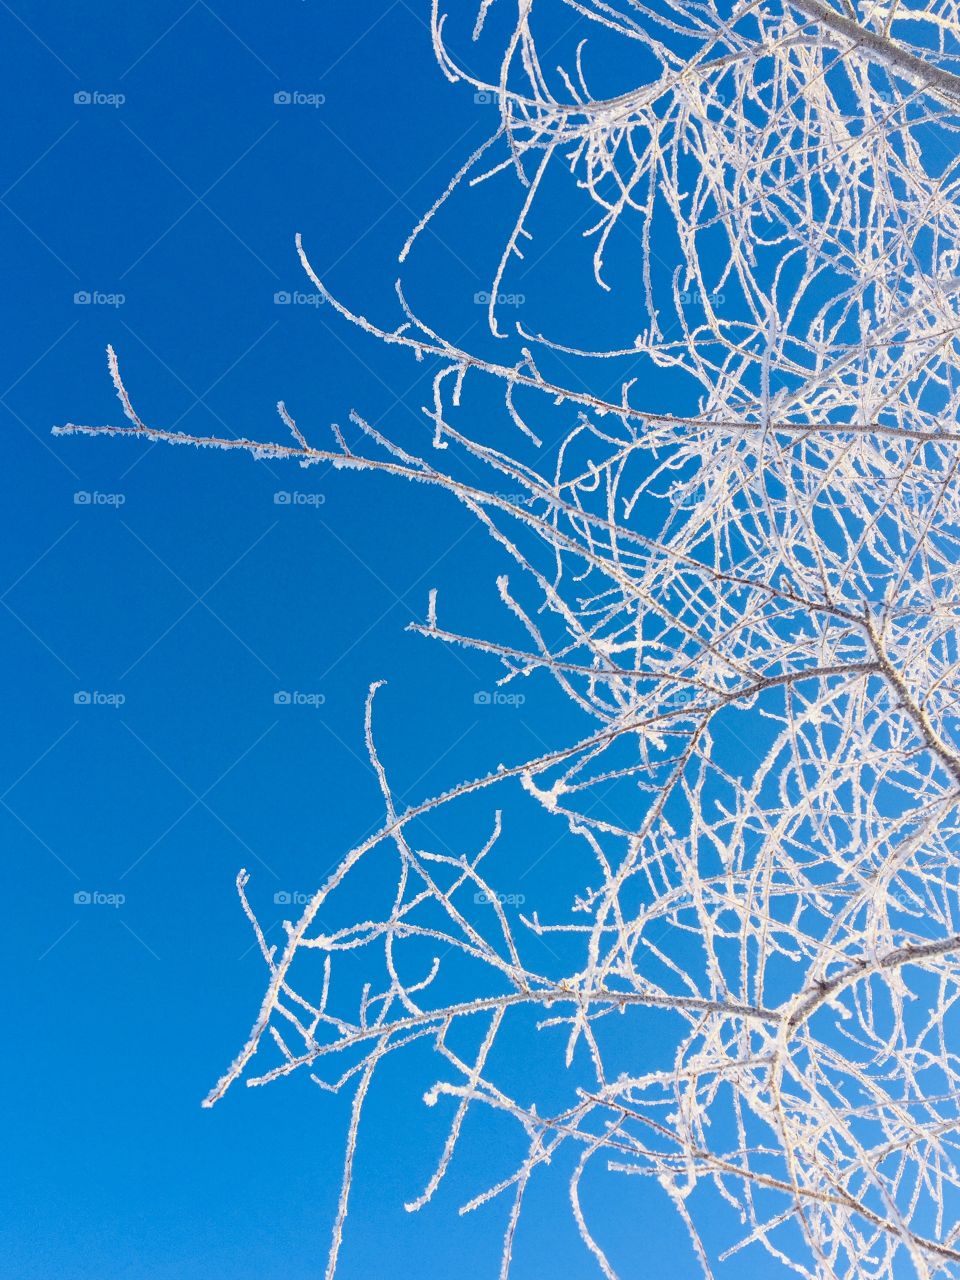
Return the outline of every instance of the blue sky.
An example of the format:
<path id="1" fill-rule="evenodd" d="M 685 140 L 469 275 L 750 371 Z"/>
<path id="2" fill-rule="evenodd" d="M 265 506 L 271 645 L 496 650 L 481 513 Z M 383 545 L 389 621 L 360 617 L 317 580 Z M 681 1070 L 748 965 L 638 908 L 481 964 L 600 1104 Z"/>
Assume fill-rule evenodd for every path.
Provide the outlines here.
<path id="1" fill-rule="evenodd" d="M 238 1088 L 212 1113 L 198 1104 L 243 1041 L 262 994 L 264 972 L 232 887 L 240 866 L 270 929 L 288 912 L 274 895 L 311 893 L 334 858 L 380 822 L 383 806 L 362 747 L 363 698 L 379 678 L 378 739 L 400 796 L 409 801 L 541 748 L 545 728 L 522 708 L 474 705 L 498 674 L 492 659 L 445 651 L 404 631 L 438 585 L 447 618 L 477 633 L 497 607 L 494 576 L 505 567 L 468 514 L 443 495 L 373 476 L 303 472 L 242 457 L 48 435 L 54 423 L 121 421 L 103 354 L 111 341 L 139 410 L 153 426 L 282 439 L 273 405 L 282 396 L 314 443 L 353 407 L 385 429 L 427 447 L 428 369 L 351 331 L 315 300 L 276 301 L 276 295 L 310 294 L 293 249 L 297 230 L 326 282 L 357 309 L 395 322 L 396 254 L 411 226 L 494 124 L 495 109 L 442 79 L 431 53 L 425 2 L 370 5 L 168 3 L 67 7 L 17 1 L 0 9 L 7 58 L 0 243 L 5 287 L 2 631 L 8 732 L 0 743 L 6 1106 L 0 1273 L 16 1277 L 289 1280 L 321 1274 L 336 1200 L 349 1099 L 325 1096 L 304 1078 L 252 1093 Z M 511 1140 L 504 1129 L 478 1127 L 437 1204 L 413 1217 L 401 1205 L 422 1188 L 443 1140 L 443 1116 L 418 1101 L 437 1070 L 418 1049 L 388 1068 L 370 1098 L 370 1144 L 362 1141 L 341 1276 L 496 1274 L 505 1205 L 456 1218 Z M 453 232 L 430 235 L 408 273 L 417 305 L 488 346 L 474 294 L 488 285 L 519 191 L 508 182 L 502 218 L 493 192 L 462 203 Z M 570 1220 L 562 1167 L 533 1187 L 517 1250 L 516 1277 L 595 1274 Z M 690 1251 L 667 1205 L 627 1187 L 614 1258 L 624 1264 L 642 1252 L 652 1275 Z M 549 268 L 574 215 L 562 200 L 547 204 L 541 268 L 512 288 L 548 304 L 558 325 L 580 321 L 576 290 L 558 285 Z M 512 892 L 534 868 L 543 831 L 520 800 L 502 852 Z M 462 833 L 487 830 L 492 801 L 465 814 Z M 617 1211 L 588 1183 L 584 1196 L 603 1222 Z M 629 322 L 627 302 L 599 300 L 600 315 Z M 278 690 L 312 695 L 297 705 L 276 705 Z M 324 99 L 277 104 L 276 93 Z"/>

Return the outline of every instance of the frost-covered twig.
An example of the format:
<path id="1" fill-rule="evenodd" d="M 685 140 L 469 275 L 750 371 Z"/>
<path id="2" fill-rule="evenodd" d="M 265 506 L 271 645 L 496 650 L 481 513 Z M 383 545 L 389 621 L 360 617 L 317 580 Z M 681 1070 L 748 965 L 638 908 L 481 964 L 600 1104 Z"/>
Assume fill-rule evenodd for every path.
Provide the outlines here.
<path id="1" fill-rule="evenodd" d="M 631 1261 L 589 1224 L 580 1182 L 621 1173 L 673 1203 L 691 1237 L 691 1266 L 711 1275 L 719 1251 L 764 1250 L 763 1274 L 858 1280 L 952 1276 L 959 1260 L 960 987 L 960 567 L 960 172 L 955 158 L 958 0 L 928 0 L 922 8 L 799 0 L 784 4 L 521 2 L 487 80 L 457 62 L 436 0 L 431 31 L 442 71 L 499 101 L 499 121 L 415 227 L 400 256 L 413 264 L 422 231 L 481 183 L 502 183 L 517 213 L 492 269 L 487 336 L 503 357 L 447 339 L 445 323 L 417 313 L 398 284 L 399 323 L 375 324 L 327 290 L 297 237 L 302 267 L 347 325 L 431 364 L 434 383 L 424 422 L 434 450 L 390 438 L 354 413 L 351 438 L 320 449 L 282 404 L 286 441 L 194 437 L 149 426 L 134 408 L 112 350 L 109 367 L 128 425 L 58 429 L 236 450 L 277 461 L 381 473 L 437 488 L 473 514 L 511 570 L 496 581 L 502 615 L 483 636 L 458 628 L 434 589 L 419 634 L 495 663 L 502 686 L 524 688 L 531 716 L 554 695 L 592 727 L 563 737 L 563 718 L 543 715 L 544 748 L 401 808 L 377 746 L 371 689 L 364 736 L 383 799 L 383 825 L 342 857 L 277 949 L 268 947 L 241 874 L 237 888 L 266 965 L 266 992 L 244 1048 L 206 1100 L 212 1106 L 239 1077 L 262 1086 L 306 1069 L 327 1089 L 355 1088 L 329 1277 L 341 1248 L 362 1106 L 387 1055 L 430 1044 L 442 1071 L 425 1102 L 450 1109 L 448 1136 L 412 1211 L 433 1201 L 467 1136 L 466 1117 L 495 1111 L 518 1125 L 521 1155 L 493 1152 L 489 1180 L 463 1209 L 508 1199 L 501 1274 L 507 1276 L 527 1186 L 563 1148 L 576 1153 L 568 1200 L 586 1249 L 608 1278 Z M 589 349 L 526 321 L 509 332 L 498 304 L 532 239 L 548 182 L 559 167 L 571 172 L 594 219 L 587 229 L 597 285 L 622 292 L 631 330 Z M 508 814 L 459 855 L 436 849 L 428 818 L 472 796 L 516 785 L 558 833 L 539 850 L 566 905 L 507 910 L 492 868 Z M 373 849 L 396 886 L 369 916 L 327 932 L 319 923 Z M 604 95 L 583 36 L 626 42 L 650 73 L 633 90 Z M 556 1075 L 508 1089 L 499 1049 L 538 1034 L 555 1051 Z M 541 61 L 557 14 L 576 21 L 576 46 L 556 73 Z M 470 426 L 471 390 L 500 385 L 503 415 L 493 428 Z M 662 372 L 671 412 L 639 402 L 637 369 Z M 639 247 L 636 277 L 619 280 L 610 247 L 621 230 Z M 474 34 L 488 39 L 498 6 L 482 0 Z M 359 1001 L 346 975 L 361 957 L 368 968 Z M 650 1021 L 665 1052 L 649 1053 Z"/>

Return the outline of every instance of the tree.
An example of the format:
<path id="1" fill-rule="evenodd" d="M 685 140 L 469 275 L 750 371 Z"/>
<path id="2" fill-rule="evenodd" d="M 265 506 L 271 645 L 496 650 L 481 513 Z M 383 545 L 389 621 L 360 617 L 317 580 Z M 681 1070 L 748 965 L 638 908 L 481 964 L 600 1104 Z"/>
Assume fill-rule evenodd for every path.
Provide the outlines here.
<path id="1" fill-rule="evenodd" d="M 593 723 L 592 731 L 398 812 L 373 733 L 374 685 L 367 700 L 366 745 L 383 793 L 385 822 L 374 836 L 348 851 L 276 950 L 266 943 L 240 874 L 237 888 L 267 965 L 267 990 L 247 1043 L 204 1104 L 213 1106 L 273 1040 L 279 1058 L 246 1081 L 260 1085 L 305 1068 L 354 1098 L 327 1277 L 336 1271 L 362 1106 L 379 1064 L 415 1040 L 433 1045 L 441 1074 L 425 1101 L 450 1107 L 450 1134 L 415 1209 L 430 1200 L 452 1160 L 466 1113 L 490 1108 L 517 1118 L 529 1153 L 472 1203 L 509 1196 L 504 1277 L 528 1179 L 561 1148 L 577 1151 L 569 1198 L 582 1238 L 606 1277 L 616 1273 L 580 1209 L 579 1181 L 590 1164 L 656 1181 L 683 1217 L 705 1276 L 717 1265 L 714 1222 L 740 1247 L 768 1251 L 763 1273 L 851 1279 L 950 1276 L 960 1262 L 956 1151 L 960 980 L 958 666 L 960 189 L 954 152 L 960 99 L 956 3 L 867 3 L 562 0 L 582 35 L 623 42 L 642 73 L 640 86 L 607 99 L 588 86 L 588 50 L 552 74 L 542 64 L 532 0 L 518 0 L 498 74 L 483 81 L 454 59 L 434 0 L 432 38 L 444 74 L 499 103 L 499 124 L 416 227 L 400 257 L 463 186 L 511 171 L 520 209 L 489 290 L 489 332 L 515 354 L 502 360 L 458 346 L 399 297 L 404 319 L 393 329 L 364 318 L 326 290 L 298 237 L 303 269 L 344 320 L 434 365 L 433 448 L 420 457 L 353 415 L 361 444 L 312 445 L 281 403 L 293 443 L 192 437 L 146 425 L 132 405 L 112 350 L 109 365 L 129 426 L 57 428 L 245 450 L 257 457 L 378 471 L 445 489 L 485 526 L 520 580 L 498 579 L 501 601 L 530 637 L 523 647 L 441 626 L 434 592 L 421 635 L 496 655 L 506 689 L 547 676 Z M 640 287 L 623 281 L 638 338 L 590 351 L 503 321 L 500 300 L 527 242 L 539 195 L 556 169 L 568 170 L 592 207 L 595 284 L 607 291 L 604 256 L 621 232 L 640 242 Z M 423 851 L 410 835 L 420 819 L 469 795 L 519 784 L 567 835 L 550 854 L 569 906 L 559 919 L 507 912 L 483 865 L 500 832 L 499 814 L 470 857 Z M 522 1017 L 564 1040 L 568 1104 L 547 1110 L 502 1090 L 493 1064 L 504 1025 Z M 395 847 L 396 890 L 382 914 L 325 934 L 317 915 L 373 848 Z M 669 416 L 641 402 L 632 378 L 611 398 L 597 368 L 664 370 L 682 411 Z M 471 388 L 490 380 L 502 387 L 505 412 L 491 442 L 457 426 Z M 337 967 L 361 952 L 370 972 L 359 1010 L 339 1005 Z M 533 935 L 557 940 L 558 971 L 532 969 L 526 944 Z M 670 1053 L 658 1067 L 636 1028 L 653 1026 Z M 731 745 L 746 733 L 763 746 L 757 765 Z M 471 1054 L 452 1047 L 462 1024 L 475 1031 Z M 636 1050 L 629 1069 L 613 1071 L 626 1037 Z M 425 948 L 447 949 L 442 963 L 417 968 Z M 493 0 L 482 0 L 474 37 L 492 20 Z M 323 977 L 303 988 L 312 952 Z"/>

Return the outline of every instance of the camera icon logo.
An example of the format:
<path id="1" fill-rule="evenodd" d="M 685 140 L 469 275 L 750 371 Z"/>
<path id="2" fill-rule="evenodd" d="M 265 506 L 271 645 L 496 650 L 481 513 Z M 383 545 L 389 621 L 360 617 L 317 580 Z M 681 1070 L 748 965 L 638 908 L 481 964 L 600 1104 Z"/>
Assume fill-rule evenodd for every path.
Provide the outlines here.
<path id="1" fill-rule="evenodd" d="M 283 105 L 290 104 L 292 99 L 289 91 L 276 91 L 273 97 L 274 104 Z"/>
<path id="2" fill-rule="evenodd" d="M 74 493 L 73 500 L 75 505 L 91 505 L 91 494 L 87 491 L 78 491 Z"/>
<path id="3" fill-rule="evenodd" d="M 74 304 L 79 305 L 89 305 L 92 300 L 92 295 L 87 290 L 82 290 L 74 293 L 73 298 Z"/>
<path id="4" fill-rule="evenodd" d="M 475 705 L 489 705 L 491 702 L 491 694 L 487 691 L 479 691 L 474 694 L 473 700 Z"/>
<path id="5" fill-rule="evenodd" d="M 292 896 L 290 892 L 286 891 L 279 891 L 274 894 L 274 901 L 275 905 L 289 905 L 292 900 Z"/>
<path id="6" fill-rule="evenodd" d="M 90 104 L 92 100 L 92 94 L 88 91 L 78 91 L 74 93 L 73 98 L 74 103 L 78 105 L 86 105 Z"/>
<path id="7" fill-rule="evenodd" d="M 274 303 L 277 305 L 289 305 L 292 301 L 292 295 L 287 291 L 279 291 L 274 293 Z"/>
<path id="8" fill-rule="evenodd" d="M 88 891 L 76 891 L 73 896 L 73 902 L 77 905 L 89 905 L 92 900 L 92 894 Z"/>
<path id="9" fill-rule="evenodd" d="M 291 694 L 286 691 L 279 691 L 274 693 L 273 701 L 275 705 L 290 705 L 291 701 Z"/>
<path id="10" fill-rule="evenodd" d="M 73 701 L 75 705 L 89 705 L 91 702 L 91 694 L 86 691 L 76 691 L 73 696 Z"/>
<path id="11" fill-rule="evenodd" d="M 273 501 L 275 505 L 289 505 L 291 502 L 291 494 L 286 491 L 278 491 L 274 493 Z"/>

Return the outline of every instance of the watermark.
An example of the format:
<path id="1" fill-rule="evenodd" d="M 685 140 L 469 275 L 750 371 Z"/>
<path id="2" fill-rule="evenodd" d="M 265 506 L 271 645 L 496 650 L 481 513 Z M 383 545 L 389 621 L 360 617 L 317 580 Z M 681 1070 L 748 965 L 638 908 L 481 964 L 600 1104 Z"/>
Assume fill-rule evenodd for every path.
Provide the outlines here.
<path id="1" fill-rule="evenodd" d="M 273 98 L 274 104 L 281 105 L 309 106 L 317 108 L 323 105 L 326 101 L 326 94 L 314 92 L 310 93 L 296 90 L 278 91 L 274 93 Z"/>
<path id="2" fill-rule="evenodd" d="M 325 503 L 325 495 L 321 493 L 296 491 L 276 491 L 273 496 L 274 505 L 285 506 L 304 506 L 319 507 Z"/>
<path id="3" fill-rule="evenodd" d="M 76 491 L 73 496 L 74 505 L 83 506 L 108 506 L 118 508 L 124 505 L 127 497 L 122 493 L 108 493 L 97 491 Z"/>
<path id="4" fill-rule="evenodd" d="M 122 93 L 110 93 L 99 91 L 84 90 L 73 93 L 73 102 L 77 105 L 109 106 L 118 108 L 126 103 L 126 95 Z"/>
<path id="5" fill-rule="evenodd" d="M 126 896 L 122 893 L 108 893 L 97 890 L 83 890 L 73 893 L 73 901 L 75 905 L 111 906 L 115 908 L 121 907 L 126 901 Z"/>
<path id="6" fill-rule="evenodd" d="M 685 707 L 693 703 L 695 696 L 695 692 L 693 689 L 677 690 L 663 698 L 661 705 L 663 709 L 676 709 Z"/>
<path id="7" fill-rule="evenodd" d="M 679 510 L 687 510 L 699 505 L 709 497 L 710 491 L 706 484 L 697 484 L 673 489 L 668 496 L 673 506 Z"/>
<path id="8" fill-rule="evenodd" d="M 861 492 L 868 492 L 875 501 L 884 503 L 895 502 L 898 506 L 914 510 L 924 510 L 939 503 L 943 496 L 943 483 L 922 474 L 914 476 L 902 472 L 887 476 L 865 475 L 858 482 Z"/>
<path id="9" fill-rule="evenodd" d="M 474 103 L 478 105 L 498 105 L 499 101 L 499 96 L 496 92 L 487 90 L 481 90 L 475 92 L 473 96 Z"/>
<path id="10" fill-rule="evenodd" d="M 883 908 L 903 912 L 916 917 L 922 914 L 924 910 L 922 888 L 899 884 L 894 880 L 886 885 L 882 898 L 876 898 L 878 907 L 882 901 Z M 837 889 L 853 897 L 866 896 L 866 892 L 860 883 L 845 879 L 837 882 Z"/>
<path id="11" fill-rule="evenodd" d="M 274 293 L 273 300 L 275 305 L 294 305 L 318 307 L 324 304 L 325 300 L 324 295 L 319 293 L 311 293 L 297 290 L 291 291 L 280 290 Z"/>
<path id="12" fill-rule="evenodd" d="M 73 703 L 78 706 L 109 706 L 118 708 L 126 703 L 126 696 L 122 692 L 110 693 L 98 691 L 76 691 L 73 695 Z"/>
<path id="13" fill-rule="evenodd" d="M 505 706 L 518 707 L 523 705 L 526 700 L 525 695 L 521 693 L 507 693 L 498 691 L 478 691 L 474 693 L 473 701 L 476 706 Z"/>
<path id="14" fill-rule="evenodd" d="M 126 297 L 122 292 L 110 293 L 94 290 L 81 290 L 74 293 L 73 300 L 75 305 L 109 306 L 116 308 L 125 305 Z"/>
<path id="15" fill-rule="evenodd" d="M 301 891 L 293 890 L 281 890 L 274 893 L 273 900 L 275 905 L 287 905 L 304 906 L 312 900 L 313 895 Z"/>
<path id="16" fill-rule="evenodd" d="M 704 306 L 708 304 L 712 307 L 723 305 L 726 296 L 720 291 L 715 291 L 705 294 L 697 289 L 693 291 L 682 291 L 679 295 L 680 302 L 685 305 Z"/>
<path id="17" fill-rule="evenodd" d="M 509 293 L 499 292 L 494 295 L 487 291 L 480 290 L 474 294 L 473 300 L 475 305 L 488 305 L 493 301 L 496 306 L 510 306 L 519 307 L 524 305 L 526 301 L 525 295 L 521 293 Z"/>
<path id="18" fill-rule="evenodd" d="M 325 704 L 325 695 L 321 693 L 312 693 L 297 691 L 276 691 L 273 696 L 273 703 L 278 706 L 309 706 L 319 708 Z"/>
<path id="19" fill-rule="evenodd" d="M 501 905 L 514 906 L 522 906 L 527 899 L 523 893 L 514 893 L 508 894 L 500 892 L 493 893 L 485 891 L 479 891 L 474 894 L 474 902 L 479 905 L 491 905 L 495 902 Z"/>

